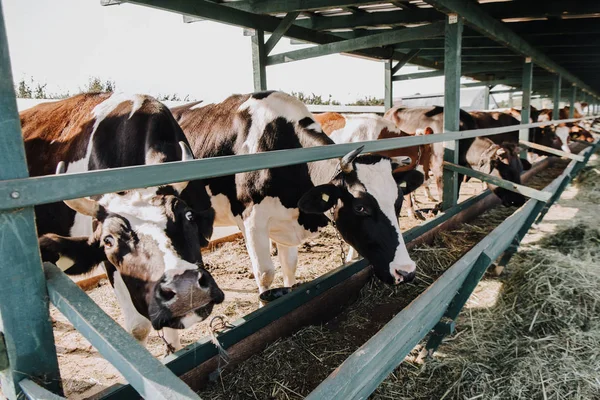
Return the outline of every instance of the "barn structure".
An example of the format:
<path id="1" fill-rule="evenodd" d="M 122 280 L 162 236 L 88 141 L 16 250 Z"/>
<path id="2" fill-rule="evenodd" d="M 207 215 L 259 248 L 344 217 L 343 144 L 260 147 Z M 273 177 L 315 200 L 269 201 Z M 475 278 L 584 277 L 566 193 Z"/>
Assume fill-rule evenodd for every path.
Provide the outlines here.
<path id="1" fill-rule="evenodd" d="M 488 191 L 457 205 L 457 172 L 524 194 L 531 199 L 471 250 L 428 289 L 350 357 L 308 397 L 312 399 L 366 398 L 420 340 L 430 334 L 428 348 L 435 350 L 445 335 L 452 333 L 455 318 L 488 266 L 499 257 L 508 260 L 531 225 L 549 208 L 598 147 L 598 139 L 579 154 L 554 153 L 572 160 L 562 174 L 542 191 L 468 170 L 457 165 L 459 139 L 510 132 L 512 127 L 459 132 L 460 76 L 467 76 L 477 80 L 465 87 L 507 85 L 523 93 L 522 143 L 528 146 L 526 130 L 542 123 L 528 123 L 530 98 L 533 93 L 552 97 L 556 116 L 561 98 L 570 101 L 571 122 L 594 118 L 600 94 L 600 46 L 599 3 L 547 0 L 542 3 L 521 1 L 407 0 L 238 0 L 234 1 L 184 0 L 101 0 L 102 5 L 145 6 L 182 14 L 186 21 L 211 20 L 251 29 L 255 90 L 268 89 L 268 66 L 343 52 L 381 61 L 386 107 L 392 106 L 393 82 L 437 76 L 445 76 L 444 134 L 365 142 L 365 151 L 378 151 L 444 141 L 446 148 L 444 213 L 405 234 L 406 243 L 425 234 L 463 212 L 475 209 L 490 198 Z M 59 399 L 63 393 L 49 313 L 50 302 L 124 375 L 130 385 L 112 388 L 103 394 L 103 398 L 130 398 L 136 395 L 156 399 L 198 399 L 198 395 L 180 377 L 218 354 L 218 348 L 206 338 L 163 360 L 157 360 L 113 321 L 54 265 L 40 262 L 33 209 L 34 205 L 129 189 L 340 157 L 357 147 L 353 144 L 256 154 L 235 162 L 225 162 L 217 158 L 68 175 L 29 178 L 16 106 L 4 21 L 0 14 L 0 147 L 3 151 L 0 170 L 0 366 L 3 392 L 8 398 Z M 369 265 L 364 259 L 304 284 L 292 293 L 243 318 L 217 338 L 222 348 L 227 349 L 318 298 L 333 288 L 338 288 Z M 283 36 L 316 46 L 275 54 L 271 52 Z M 586 117 L 572 119 L 576 100 L 589 103 Z M 432 69 L 425 72 L 399 74 L 408 62 Z"/>

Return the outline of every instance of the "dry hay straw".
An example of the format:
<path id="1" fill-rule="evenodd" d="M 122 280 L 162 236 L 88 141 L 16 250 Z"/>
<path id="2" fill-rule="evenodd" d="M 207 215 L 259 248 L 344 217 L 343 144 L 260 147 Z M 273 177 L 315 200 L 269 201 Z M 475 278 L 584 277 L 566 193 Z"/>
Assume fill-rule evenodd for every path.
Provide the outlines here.
<path id="1" fill-rule="evenodd" d="M 442 345 L 438 353 L 423 365 L 405 362 L 372 394 L 375 399 L 600 399 L 600 268 L 600 233 L 596 224 L 589 223 L 566 228 L 537 242 L 515 256 L 507 268 L 509 276 L 504 279 L 504 287 L 495 305 L 486 309 L 464 309 L 458 320 L 457 332 Z M 589 186 L 584 192 L 597 191 L 600 184 L 600 175 L 587 169 L 579 178 L 579 182 Z"/>
<path id="2" fill-rule="evenodd" d="M 463 255 L 516 209 L 503 207 L 488 211 L 475 221 L 451 232 L 441 232 L 436 236 L 432 245 L 422 245 L 414 248 L 409 252 L 418 265 L 416 283 L 392 287 L 373 279 L 361 290 L 358 300 L 337 317 L 323 325 L 303 328 L 290 337 L 280 339 L 268 346 L 266 350 L 251 357 L 223 375 L 205 390 L 199 393 L 203 398 L 218 399 L 296 399 L 305 397 L 340 364 L 380 329 L 397 313 L 421 293 Z"/>

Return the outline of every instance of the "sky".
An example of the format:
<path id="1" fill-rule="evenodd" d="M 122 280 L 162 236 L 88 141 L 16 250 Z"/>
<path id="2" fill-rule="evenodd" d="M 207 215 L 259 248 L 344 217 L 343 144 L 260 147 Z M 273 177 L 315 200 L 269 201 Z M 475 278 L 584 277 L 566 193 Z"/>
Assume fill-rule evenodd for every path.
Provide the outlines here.
<path id="1" fill-rule="evenodd" d="M 36 82 L 46 83 L 48 92 L 76 92 L 93 76 L 116 81 L 118 91 L 156 95 L 173 93 L 199 100 L 215 100 L 236 93 L 253 92 L 250 36 L 244 36 L 241 28 L 208 21 L 184 24 L 181 15 L 130 4 L 102 7 L 99 0 L 2 0 L 14 81 L 33 78 Z M 367 96 L 384 97 L 384 66 L 383 62 L 338 55 L 332 55 L 267 67 L 268 89 L 319 94 L 346 103 Z M 441 93 L 443 89 L 443 78 L 432 78 L 414 81 L 394 83 L 394 98 L 416 94 Z M 298 45 L 291 45 L 289 39 L 283 38 L 271 54 L 302 48 Z M 402 73 L 415 71 L 416 67 L 402 68 Z"/>

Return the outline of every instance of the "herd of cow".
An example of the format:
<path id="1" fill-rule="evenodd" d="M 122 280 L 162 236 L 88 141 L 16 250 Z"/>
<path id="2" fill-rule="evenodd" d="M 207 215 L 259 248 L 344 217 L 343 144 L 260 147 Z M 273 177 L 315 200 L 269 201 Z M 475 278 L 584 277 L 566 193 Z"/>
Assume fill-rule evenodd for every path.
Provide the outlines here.
<path id="1" fill-rule="evenodd" d="M 243 233 L 259 292 L 269 289 L 276 271 L 270 253 L 270 241 L 276 244 L 285 286 L 294 286 L 299 244 L 332 222 L 354 253 L 358 253 L 370 261 L 377 277 L 391 285 L 414 280 L 416 266 L 408 254 L 397 219 L 405 196 L 412 211 L 413 204 L 409 194 L 424 183 L 431 172 L 442 194 L 443 145 L 439 143 L 363 155 L 360 147 L 338 160 L 325 160 L 202 180 L 177 183 L 36 206 L 36 216 L 42 260 L 53 262 L 68 274 L 83 274 L 103 263 L 124 315 L 126 330 L 143 343 L 152 329 L 164 329 L 165 339 L 177 350 L 180 346 L 177 329 L 186 328 L 206 318 L 225 296 L 204 266 L 200 249 L 208 243 L 215 226 L 237 226 Z M 382 117 L 374 115 L 311 114 L 300 100 L 281 92 L 270 91 L 244 95 L 234 95 L 217 104 L 194 103 L 170 109 L 149 95 L 84 94 L 60 101 L 40 104 L 20 114 L 30 175 L 34 176 L 84 171 L 319 146 L 443 132 L 443 107 L 393 108 Z M 519 157 L 518 132 L 461 140 L 459 164 L 518 183 L 522 171 L 531 165 Z M 530 142 L 567 150 L 569 137 L 592 141 L 592 136 L 578 125 L 530 129 Z M 504 112 L 460 112 L 461 130 L 520 124 L 518 109 Z M 489 185 L 505 205 L 521 205 L 526 201 L 522 195 Z M 551 112 L 532 109 L 531 120 L 552 119 Z"/>

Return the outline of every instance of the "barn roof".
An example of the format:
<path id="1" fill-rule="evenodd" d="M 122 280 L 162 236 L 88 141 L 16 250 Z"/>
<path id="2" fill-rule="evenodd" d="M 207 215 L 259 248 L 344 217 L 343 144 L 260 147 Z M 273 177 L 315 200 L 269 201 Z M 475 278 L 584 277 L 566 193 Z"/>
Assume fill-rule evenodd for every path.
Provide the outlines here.
<path id="1" fill-rule="evenodd" d="M 366 0 L 183 0 L 135 0 L 130 2 L 182 13 L 188 20 L 207 19 L 247 28 L 282 34 L 298 41 L 320 44 L 322 46 L 266 56 L 266 64 L 270 65 L 335 53 L 344 53 L 377 59 L 391 59 L 427 67 L 443 71 L 421 72 L 433 76 L 443 75 L 444 47 L 444 20 L 447 13 L 455 13 L 464 18 L 465 25 L 462 52 L 462 75 L 495 84 L 501 83 L 516 87 L 521 86 L 524 57 L 531 57 L 534 64 L 534 92 L 550 93 L 559 73 L 563 89 L 574 85 L 597 97 L 600 92 L 600 1 L 554 0 L 535 1 L 515 0 L 400 0 L 388 1 Z M 409 74 L 397 76 L 393 80 L 415 79 L 426 75 Z M 104 5 L 124 2 L 117 0 L 101 0 Z"/>

